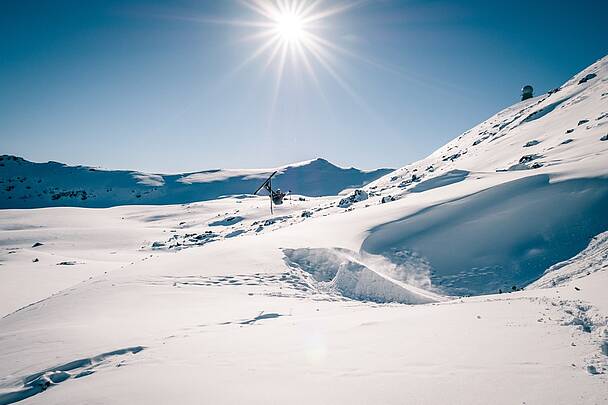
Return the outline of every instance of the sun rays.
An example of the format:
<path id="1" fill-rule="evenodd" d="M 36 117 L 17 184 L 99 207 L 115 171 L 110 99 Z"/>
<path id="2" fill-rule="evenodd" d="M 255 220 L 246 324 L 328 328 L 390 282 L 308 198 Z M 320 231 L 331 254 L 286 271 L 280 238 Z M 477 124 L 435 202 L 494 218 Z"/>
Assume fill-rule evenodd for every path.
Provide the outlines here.
<path id="1" fill-rule="evenodd" d="M 312 81 L 319 92 L 323 94 L 319 81 L 319 73 L 322 71 L 330 77 L 351 96 L 356 93 L 339 74 L 335 62 L 337 56 L 353 56 L 328 37 L 329 27 L 336 23 L 335 19 L 338 15 L 346 12 L 362 3 L 362 1 L 353 1 L 339 4 L 329 5 L 322 0 L 240 0 L 239 2 L 251 11 L 253 19 L 235 23 L 252 32 L 242 39 L 259 44 L 244 61 L 239 69 L 258 59 L 263 59 L 264 71 L 272 67 L 276 74 L 274 85 L 273 105 L 276 101 L 288 66 L 305 75 Z"/>

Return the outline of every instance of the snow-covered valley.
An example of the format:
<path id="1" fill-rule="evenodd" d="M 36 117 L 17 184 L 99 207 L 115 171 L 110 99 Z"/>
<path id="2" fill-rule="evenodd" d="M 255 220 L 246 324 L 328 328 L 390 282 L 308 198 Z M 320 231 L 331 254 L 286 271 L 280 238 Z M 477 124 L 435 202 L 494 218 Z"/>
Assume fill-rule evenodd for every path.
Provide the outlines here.
<path id="1" fill-rule="evenodd" d="M 454 139 L 428 157 L 371 181 L 352 171 L 322 191 L 323 176 L 304 187 L 289 186 L 294 193 L 270 215 L 268 197 L 241 194 L 261 179 L 259 172 L 247 181 L 235 176 L 228 191 L 214 189 L 209 198 L 195 197 L 176 205 L 124 205 L 101 202 L 95 208 L 57 207 L 0 210 L 0 404 L 162 403 L 483 404 L 599 404 L 608 402 L 608 71 L 607 56 L 551 92 L 511 106 Z"/>

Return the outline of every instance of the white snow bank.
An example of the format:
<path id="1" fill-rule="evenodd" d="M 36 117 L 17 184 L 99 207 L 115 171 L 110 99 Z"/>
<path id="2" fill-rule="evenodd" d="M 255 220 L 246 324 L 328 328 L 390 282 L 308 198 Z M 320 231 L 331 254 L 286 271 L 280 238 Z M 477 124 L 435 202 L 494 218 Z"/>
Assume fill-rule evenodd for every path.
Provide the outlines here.
<path id="1" fill-rule="evenodd" d="M 0 405 L 6 405 L 23 400 L 38 394 L 71 378 L 77 379 L 94 374 L 98 368 L 107 367 L 109 363 L 116 362 L 115 358 L 138 353 L 145 349 L 141 346 L 134 346 L 105 353 L 89 358 L 85 358 L 76 360 L 60 365 L 23 377 L 18 377 L 12 380 L 4 381 L 0 383 Z M 120 364 L 114 364 L 114 366 L 120 366 Z"/>
<path id="2" fill-rule="evenodd" d="M 345 249 L 311 248 L 301 248 L 299 249 L 283 249 L 286 263 L 291 267 L 297 268 L 309 274 L 321 290 L 337 293 L 351 299 L 384 303 L 392 302 L 410 304 L 420 304 L 440 301 L 442 297 L 403 283 L 393 279 L 384 274 L 370 268 L 355 258 L 356 254 Z"/>
<path id="3" fill-rule="evenodd" d="M 362 252 L 383 256 L 397 264 L 407 263 L 412 257 L 430 265 L 432 285 L 448 294 L 483 294 L 524 286 L 538 279 L 549 266 L 572 257 L 582 250 L 593 236 L 607 229 L 608 179 L 584 179 L 550 183 L 548 176 L 539 175 L 505 183 L 460 199 L 427 208 L 407 217 L 372 228 L 362 247 Z"/>
<path id="4" fill-rule="evenodd" d="M 569 259 L 554 265 L 547 269 L 543 277 L 530 285 L 529 288 L 545 288 L 559 286 L 563 285 L 571 280 L 583 277 L 597 271 L 608 269 L 608 231 L 600 234 L 593 238 L 587 247 L 577 255 Z"/>
<path id="5" fill-rule="evenodd" d="M 466 179 L 469 174 L 469 171 L 459 170 L 453 170 L 444 174 L 419 183 L 410 189 L 411 192 L 422 192 L 430 190 L 436 188 L 442 187 L 460 182 Z"/>

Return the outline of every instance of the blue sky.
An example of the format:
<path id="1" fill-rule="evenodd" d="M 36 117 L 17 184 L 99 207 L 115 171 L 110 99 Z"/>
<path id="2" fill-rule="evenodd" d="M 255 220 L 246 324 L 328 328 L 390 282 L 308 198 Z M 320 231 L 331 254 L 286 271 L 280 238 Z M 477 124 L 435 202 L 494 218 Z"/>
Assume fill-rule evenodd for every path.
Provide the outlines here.
<path id="1" fill-rule="evenodd" d="M 257 32 L 257 28 L 237 25 L 233 22 L 264 19 L 237 1 L 227 0 L 170 1 L 112 0 L 0 0 L 0 152 L 19 155 L 34 161 L 54 160 L 68 163 L 159 172 L 176 172 L 215 168 L 269 167 L 322 156 L 339 165 L 367 168 L 401 166 L 422 157 L 500 109 L 517 101 L 523 84 L 533 84 L 537 94 L 558 86 L 572 75 L 608 53 L 605 29 L 608 1 L 556 2 L 418 1 L 368 0 L 320 21 L 314 32 L 347 52 L 329 49 L 327 56 L 333 69 L 333 75 L 318 62 L 312 66 L 318 86 L 298 59 L 289 60 L 274 98 L 279 68 L 276 60 L 267 66 L 266 54 L 237 69 L 264 42 L 243 39 Z M 349 2 L 325 0 L 318 8 L 329 9 Z"/>

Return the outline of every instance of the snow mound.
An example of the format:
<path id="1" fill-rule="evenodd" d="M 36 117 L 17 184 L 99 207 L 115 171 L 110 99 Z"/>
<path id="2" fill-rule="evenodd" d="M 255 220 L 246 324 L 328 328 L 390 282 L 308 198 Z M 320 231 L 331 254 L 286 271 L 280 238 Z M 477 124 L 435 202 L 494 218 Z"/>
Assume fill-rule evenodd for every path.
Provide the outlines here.
<path id="1" fill-rule="evenodd" d="M 551 183 L 547 175 L 539 175 L 508 182 L 468 196 L 424 209 L 412 215 L 373 228 L 361 247 L 363 252 L 381 256 L 399 264 L 401 260 L 394 252 L 413 252 L 431 266 L 431 281 L 434 286 L 451 295 L 483 294 L 524 286 L 538 279 L 549 266 L 572 257 L 585 248 L 590 237 L 608 229 L 608 216 L 605 211 L 608 204 L 608 179 L 582 179 Z"/>
<path id="2" fill-rule="evenodd" d="M 5 381 L 0 383 L 0 405 L 9 404 L 20 401 L 38 394 L 71 378 L 77 379 L 91 375 L 110 363 L 115 362 L 116 364 L 116 359 L 128 355 L 135 355 L 145 349 L 141 346 L 134 346 L 105 353 L 89 358 L 85 358 L 73 361 L 60 365 L 11 381 Z M 121 362 L 114 365 L 120 366 Z"/>
<path id="3" fill-rule="evenodd" d="M 571 280 L 585 276 L 598 271 L 608 269 L 608 232 L 603 232 L 593 238 L 587 247 L 574 257 L 554 265 L 548 268 L 542 278 L 531 284 L 529 288 L 544 288 L 560 286 Z"/>
<path id="4" fill-rule="evenodd" d="M 345 249 L 335 248 L 331 249 L 325 248 L 300 248 L 298 249 L 284 249 L 285 261 L 290 267 L 299 269 L 310 275 L 320 290 L 336 293 L 350 299 L 383 303 L 421 304 L 440 301 L 442 297 L 398 281 L 370 268 L 355 258 L 356 254 Z"/>
<path id="5" fill-rule="evenodd" d="M 422 192 L 449 185 L 457 183 L 465 180 L 469 173 L 468 171 L 460 170 L 452 170 L 444 174 L 416 184 L 416 185 L 409 190 L 412 192 Z"/>

